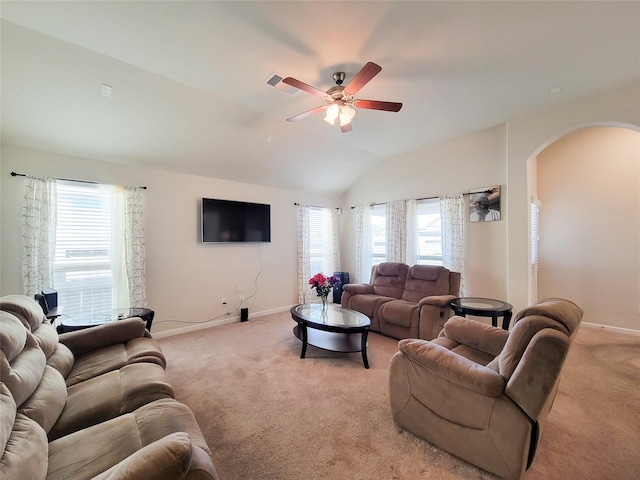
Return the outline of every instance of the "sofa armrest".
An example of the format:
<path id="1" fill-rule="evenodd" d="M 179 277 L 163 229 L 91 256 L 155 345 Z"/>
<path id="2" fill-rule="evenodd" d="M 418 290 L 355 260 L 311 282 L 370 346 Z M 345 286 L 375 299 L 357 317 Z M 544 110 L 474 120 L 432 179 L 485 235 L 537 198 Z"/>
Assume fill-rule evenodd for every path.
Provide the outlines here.
<path id="1" fill-rule="evenodd" d="M 489 354 L 495 357 L 501 353 L 509 336 L 509 332 L 497 327 L 485 324 L 458 316 L 454 316 L 447 320 L 442 331 L 442 336 L 457 342 Z"/>
<path id="2" fill-rule="evenodd" d="M 154 480 L 177 479 L 185 478 L 190 469 L 192 458 L 192 445 L 188 434 L 184 432 L 178 432 L 166 436 L 140 449 L 108 470 L 94 477 L 93 480 Z M 213 470 L 209 478 L 216 479 L 215 469 Z"/>
<path id="3" fill-rule="evenodd" d="M 445 307 L 449 306 L 452 301 L 457 297 L 453 295 L 436 295 L 432 296 L 428 296 L 423 298 L 419 301 L 419 306 L 421 307 L 424 305 L 431 305 L 439 307 Z"/>
<path id="4" fill-rule="evenodd" d="M 360 283 L 358 284 L 345 284 L 342 288 L 353 295 L 356 294 L 374 294 L 373 285 L 370 284 Z"/>
<path id="5" fill-rule="evenodd" d="M 134 317 L 123 320 L 108 323 L 91 328 L 64 333 L 59 336 L 59 342 L 63 344 L 69 348 L 75 356 L 111 345 L 125 343 L 132 339 L 141 337 L 150 336 L 147 332 L 145 322 L 138 317 Z"/>
<path id="6" fill-rule="evenodd" d="M 449 382 L 484 396 L 497 397 L 504 393 L 505 385 L 505 379 L 497 372 L 458 355 L 444 347 L 428 341 L 416 339 L 405 339 L 398 342 L 399 350 L 411 360 L 431 373 Z"/>

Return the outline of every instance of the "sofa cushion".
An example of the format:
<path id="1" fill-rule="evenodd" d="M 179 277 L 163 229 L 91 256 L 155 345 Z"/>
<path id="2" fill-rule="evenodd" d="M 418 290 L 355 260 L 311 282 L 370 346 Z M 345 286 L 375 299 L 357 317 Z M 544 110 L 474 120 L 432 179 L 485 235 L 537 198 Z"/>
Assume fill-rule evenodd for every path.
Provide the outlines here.
<path id="1" fill-rule="evenodd" d="M 73 368 L 75 361 L 74 356 L 70 349 L 63 344 L 58 344 L 58 346 L 53 354 L 47 358 L 47 365 L 49 365 L 61 373 L 62 376 L 66 379 Z"/>
<path id="2" fill-rule="evenodd" d="M 156 341 L 148 337 L 141 337 L 132 339 L 124 343 L 119 343 L 101 348 L 75 357 L 74 366 L 66 379 L 67 387 L 119 368 L 125 365 L 142 362 L 153 363 L 165 367 L 166 363 L 159 346 Z"/>
<path id="3" fill-rule="evenodd" d="M 0 311 L 0 342 L 0 350 L 4 355 L 8 362 L 12 362 L 22 351 L 27 341 L 28 332 L 18 318 L 11 314 L 3 311 Z"/>
<path id="4" fill-rule="evenodd" d="M 175 393 L 164 369 L 157 364 L 140 363 L 125 366 L 121 368 L 68 387 L 67 392 L 67 401 L 61 414 L 48 435 L 50 441 L 99 423 L 133 411 L 138 408 L 153 401 L 164 398 L 175 398 Z"/>
<path id="5" fill-rule="evenodd" d="M 0 304 L 0 310 L 10 313 L 20 320 L 23 324 L 35 337 L 47 358 L 54 352 L 58 344 L 58 335 L 54 328 L 47 319 L 40 305 L 33 299 L 25 295 L 11 294 L 2 297 Z"/>
<path id="6" fill-rule="evenodd" d="M 406 264 L 393 262 L 383 262 L 373 267 L 371 282 L 375 294 L 381 296 L 396 298 L 401 298 L 404 287 L 406 276 L 409 268 Z"/>
<path id="7" fill-rule="evenodd" d="M 441 266 L 423 265 L 413 265 L 409 270 L 406 279 L 402 296 L 402 299 L 411 302 L 417 303 L 424 297 L 436 295 L 446 295 L 450 293 L 449 284 L 449 270 Z"/>
<path id="8" fill-rule="evenodd" d="M 540 331 L 547 328 L 557 330 L 568 336 L 568 332 L 564 325 L 546 316 L 533 315 L 529 315 L 516 322 L 513 327 L 506 342 L 503 350 L 498 358 L 499 373 L 506 378 L 510 378 L 520 361 L 533 337 Z"/>
<path id="9" fill-rule="evenodd" d="M 47 468 L 47 440 L 45 431 L 33 420 L 17 412 L 15 402 L 9 390 L 4 384 L 0 382 L 0 471 L 3 479 L 22 479 L 37 480 L 46 478 Z"/>
<path id="10" fill-rule="evenodd" d="M 46 363 L 46 359 L 35 338 L 21 323 L 15 316 L 3 311 L 0 314 L 0 380 L 6 385 L 18 407 L 34 393 L 42 378 Z"/>
<path id="11" fill-rule="evenodd" d="M 32 419 L 38 423 L 46 432 L 49 432 L 59 417 L 65 406 L 67 399 L 67 390 L 64 379 L 60 373 L 50 366 L 46 366 L 41 380 L 36 390 L 19 408 L 19 412 Z"/>
<path id="12" fill-rule="evenodd" d="M 394 300 L 384 304 L 381 308 L 381 320 L 389 323 L 407 328 L 415 327 L 417 333 L 418 322 L 419 318 L 418 305 L 419 304 L 403 300 Z"/>

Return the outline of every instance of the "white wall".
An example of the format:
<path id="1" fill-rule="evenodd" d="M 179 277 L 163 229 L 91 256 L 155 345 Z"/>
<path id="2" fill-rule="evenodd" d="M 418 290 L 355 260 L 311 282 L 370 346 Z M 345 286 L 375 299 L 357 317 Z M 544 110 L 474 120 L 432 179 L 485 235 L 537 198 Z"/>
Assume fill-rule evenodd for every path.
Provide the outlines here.
<path id="1" fill-rule="evenodd" d="M 510 120 L 507 124 L 452 139 L 446 142 L 388 160 L 374 170 L 343 196 L 343 269 L 352 272 L 355 268 L 354 250 L 354 219 L 350 206 L 359 204 L 463 192 L 469 189 L 494 183 L 502 185 L 502 221 L 489 224 L 468 224 L 467 294 L 488 296 L 508 300 L 517 312 L 532 302 L 530 266 L 530 231 L 529 204 L 536 187 L 536 178 L 531 178 L 537 155 L 555 141 L 569 133 L 588 126 L 625 126 L 636 130 L 640 130 L 640 97 L 638 83 L 615 89 L 569 102 L 559 102 L 556 106 Z M 594 322 L 619 327 L 619 321 L 596 314 Z M 638 244 L 625 253 L 637 266 Z M 636 291 L 631 302 L 638 307 L 640 293 Z M 585 312 L 585 322 L 592 318 L 591 312 Z M 488 254 L 483 258 L 483 248 L 489 248 Z"/>
<path id="2" fill-rule="evenodd" d="M 225 314 L 226 309 L 219 304 L 222 297 L 238 300 L 239 293 L 249 297 L 254 291 L 257 277 L 257 290 L 254 303 L 249 302 L 250 315 L 282 308 L 297 303 L 296 209 L 293 202 L 338 206 L 337 199 L 297 192 L 215 179 L 42 152 L 14 147 L 2 146 L 1 179 L 1 277 L 0 294 L 22 293 L 22 259 L 21 214 L 24 177 L 10 177 L 11 171 L 42 176 L 51 176 L 149 187 L 144 194 L 148 305 L 156 312 L 153 329 L 154 333 L 196 325 L 171 321 L 204 322 Z M 199 242 L 199 200 L 203 197 L 250 201 L 271 204 L 272 240 L 271 244 L 204 245 Z M 244 291 L 236 292 L 238 283 L 244 285 Z"/>
<path id="3" fill-rule="evenodd" d="M 542 203 L 541 218 L 539 297 L 558 296 L 572 299 L 585 310 L 584 321 L 640 330 L 640 178 L 640 133 L 623 128 L 591 128 L 571 134 L 555 142 L 539 154 L 537 161 L 538 195 Z"/>
<path id="4" fill-rule="evenodd" d="M 636 82 L 625 86 L 569 102 L 560 102 L 554 107 L 536 112 L 508 121 L 507 163 L 507 182 L 509 186 L 507 194 L 507 202 L 511 213 L 508 225 L 508 298 L 516 310 L 523 308 L 531 302 L 531 280 L 529 260 L 530 251 L 529 224 L 529 207 L 531 194 L 527 177 L 529 169 L 528 162 L 550 144 L 569 133 L 588 126 L 625 126 L 638 130 L 640 126 L 640 85 Z"/>
<path id="5" fill-rule="evenodd" d="M 469 192 L 473 189 L 497 185 L 502 185 L 502 221 L 468 223 L 468 200 L 467 196 L 466 251 L 466 295 L 483 296 L 505 299 L 507 294 L 506 273 L 506 257 L 508 209 L 504 201 L 506 197 L 506 129 L 501 125 L 464 136 L 387 160 L 374 169 L 343 196 L 342 237 L 341 261 L 346 271 L 355 272 L 355 252 L 354 211 L 349 207 L 357 205 Z"/>

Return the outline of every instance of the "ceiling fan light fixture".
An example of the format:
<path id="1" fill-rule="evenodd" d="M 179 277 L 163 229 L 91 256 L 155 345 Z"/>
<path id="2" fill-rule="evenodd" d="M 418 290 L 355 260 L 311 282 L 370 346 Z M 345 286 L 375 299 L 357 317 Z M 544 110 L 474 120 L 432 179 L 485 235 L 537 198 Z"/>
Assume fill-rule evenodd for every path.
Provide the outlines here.
<path id="1" fill-rule="evenodd" d="M 340 114 L 340 107 L 336 104 L 331 104 L 326 110 L 326 115 L 324 119 L 326 122 L 332 125 L 335 125 L 335 121 L 338 117 Z"/>
<path id="2" fill-rule="evenodd" d="M 342 107 L 341 106 L 339 116 L 340 122 L 340 126 L 343 126 L 349 124 L 354 117 L 356 113 L 354 109 L 347 105 L 346 105 Z"/>

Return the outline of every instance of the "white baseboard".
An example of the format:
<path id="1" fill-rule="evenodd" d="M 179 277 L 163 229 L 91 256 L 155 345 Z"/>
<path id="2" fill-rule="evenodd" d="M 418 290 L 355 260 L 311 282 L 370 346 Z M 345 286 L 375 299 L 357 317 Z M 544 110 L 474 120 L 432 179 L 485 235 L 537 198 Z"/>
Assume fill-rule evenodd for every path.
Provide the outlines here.
<path id="1" fill-rule="evenodd" d="M 637 330 L 619 327 L 584 322 L 581 324 L 590 328 L 598 328 L 606 330 L 613 331 L 619 333 L 635 335 L 640 335 L 640 330 Z"/>
<path id="2" fill-rule="evenodd" d="M 156 333 L 152 332 L 153 339 L 163 338 L 181 334 L 200 330 L 223 325 L 233 323 L 239 323 L 241 319 L 237 316 L 230 317 L 214 320 L 206 321 L 188 326 L 169 330 Z M 293 305 L 289 306 L 281 307 L 275 309 L 267 310 L 250 314 L 249 321 L 253 318 L 255 318 L 290 310 Z M 165 322 L 169 322 L 171 320 L 165 320 Z"/>

